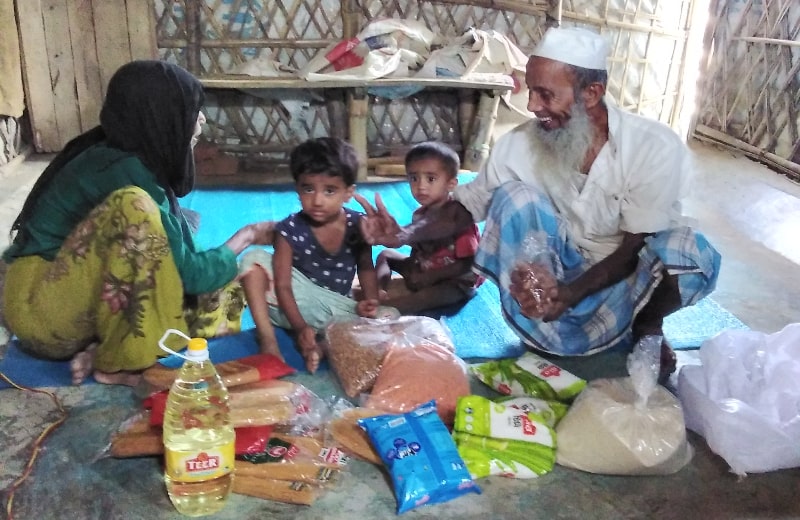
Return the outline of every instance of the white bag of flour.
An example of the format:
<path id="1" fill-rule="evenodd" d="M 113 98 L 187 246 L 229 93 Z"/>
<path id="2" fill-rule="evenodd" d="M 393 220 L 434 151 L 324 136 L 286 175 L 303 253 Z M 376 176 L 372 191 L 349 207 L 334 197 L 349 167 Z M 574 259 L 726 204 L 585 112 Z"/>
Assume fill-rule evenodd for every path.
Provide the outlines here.
<path id="1" fill-rule="evenodd" d="M 693 451 L 687 440 L 683 412 L 679 400 L 663 387 L 657 385 L 661 336 L 649 336 L 642 340 L 635 348 L 628 361 L 629 377 L 592 380 L 578 396 L 563 419 L 557 425 L 557 464 L 593 473 L 617 475 L 662 475 L 677 472 L 691 460 Z"/>

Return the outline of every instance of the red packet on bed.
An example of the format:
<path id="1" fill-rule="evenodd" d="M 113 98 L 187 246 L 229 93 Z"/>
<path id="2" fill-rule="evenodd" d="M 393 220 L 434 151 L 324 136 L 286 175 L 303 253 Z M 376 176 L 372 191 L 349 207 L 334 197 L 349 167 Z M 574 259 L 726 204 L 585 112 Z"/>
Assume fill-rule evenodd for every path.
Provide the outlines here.
<path id="1" fill-rule="evenodd" d="M 288 375 L 293 374 L 296 370 L 288 365 L 277 357 L 270 354 L 258 354 L 221 363 L 215 366 L 226 386 L 228 387 L 270 379 L 276 379 Z"/>
<path id="2" fill-rule="evenodd" d="M 224 384 L 228 387 L 269 379 L 275 379 L 295 373 L 297 371 L 274 355 L 268 354 L 258 354 L 247 357 L 215 364 L 216 368 L 222 379 Z M 168 389 L 174 381 L 179 370 L 178 368 L 170 368 L 157 364 L 144 371 L 143 376 L 144 380 L 156 389 Z"/>

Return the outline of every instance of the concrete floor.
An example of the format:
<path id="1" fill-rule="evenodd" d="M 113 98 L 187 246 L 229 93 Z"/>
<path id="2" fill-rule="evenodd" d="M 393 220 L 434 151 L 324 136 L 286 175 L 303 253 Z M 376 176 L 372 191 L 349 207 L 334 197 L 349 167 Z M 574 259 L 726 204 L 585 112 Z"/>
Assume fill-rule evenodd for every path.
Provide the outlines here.
<path id="1" fill-rule="evenodd" d="M 521 518 L 800 518 L 800 468 L 753 475 L 740 479 L 730 473 L 724 461 L 710 451 L 702 438 L 690 432 L 689 438 L 696 451 L 693 461 L 677 474 L 663 477 L 612 477 L 593 475 L 559 467 L 536 482 L 493 478 L 479 481 L 484 493 L 404 514 L 417 519 Z M 800 223 L 800 186 L 754 162 L 702 143 L 692 142 L 697 177 L 686 211 L 723 255 L 722 272 L 713 298 L 755 331 L 774 332 L 800 319 L 800 242 L 796 238 Z M 177 518 L 163 491 L 158 463 L 151 459 L 132 460 L 96 459 L 110 431 L 134 409 L 137 401 L 128 388 L 93 386 L 55 389 L 71 416 L 46 444 L 29 480 L 17 492 L 14 504 L 15 518 Z M 347 477 L 311 507 L 289 506 L 236 496 L 217 518 L 345 519 L 394 517 L 395 501 L 385 477 L 376 467 L 355 461 Z M 7 488 L 23 471 L 34 439 L 55 416 L 51 402 L 43 395 L 3 389 L 0 398 L 0 488 Z M 33 156 L 10 171 L 0 172 L 0 249 L 7 244 L 7 231 L 36 176 L 47 163 L 48 156 Z M 299 375 L 298 380 L 322 396 L 333 390 L 318 380 Z M 679 352 L 680 365 L 697 363 L 697 351 Z"/>

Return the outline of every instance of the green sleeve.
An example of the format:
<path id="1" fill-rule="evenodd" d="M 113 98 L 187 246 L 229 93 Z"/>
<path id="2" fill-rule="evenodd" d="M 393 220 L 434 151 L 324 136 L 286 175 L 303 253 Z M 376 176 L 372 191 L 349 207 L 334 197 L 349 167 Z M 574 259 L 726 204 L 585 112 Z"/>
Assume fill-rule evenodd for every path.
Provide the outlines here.
<path id="1" fill-rule="evenodd" d="M 179 274 L 183 283 L 185 294 L 197 294 L 209 292 L 219 289 L 234 279 L 238 273 L 238 269 L 236 256 L 230 248 L 224 245 L 202 251 L 198 251 L 193 237 L 184 219 L 177 217 L 169 212 L 168 204 L 160 204 L 164 225 Z"/>

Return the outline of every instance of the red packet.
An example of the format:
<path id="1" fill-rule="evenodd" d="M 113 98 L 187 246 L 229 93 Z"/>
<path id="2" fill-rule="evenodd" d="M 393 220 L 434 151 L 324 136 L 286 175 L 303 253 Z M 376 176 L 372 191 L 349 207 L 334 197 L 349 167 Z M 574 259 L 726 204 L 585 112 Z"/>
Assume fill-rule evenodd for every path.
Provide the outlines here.
<path id="1" fill-rule="evenodd" d="M 354 52 L 354 50 L 360 42 L 357 38 L 352 38 L 342 41 L 338 44 L 325 55 L 326 58 L 331 64 L 336 71 L 342 70 L 358 66 L 363 63 L 363 58 Z"/>
<path id="2" fill-rule="evenodd" d="M 216 366 L 217 370 L 226 386 L 229 387 L 269 379 L 275 379 L 295 373 L 296 370 L 275 356 L 270 354 L 258 354 L 221 363 Z"/>
<path id="3" fill-rule="evenodd" d="M 243 427 L 235 428 L 236 437 L 235 442 L 235 451 L 236 455 L 261 453 L 265 451 L 268 441 L 272 434 L 273 426 L 254 426 L 250 427 Z"/>

